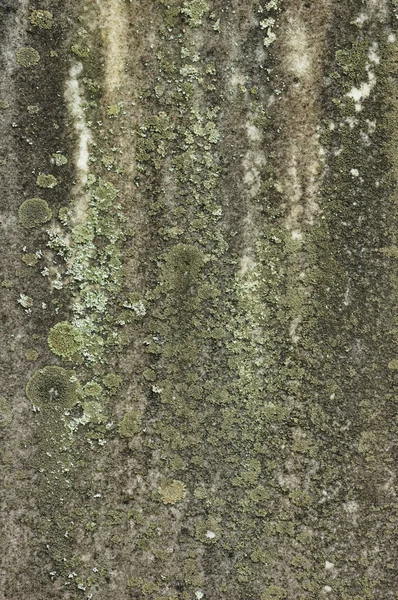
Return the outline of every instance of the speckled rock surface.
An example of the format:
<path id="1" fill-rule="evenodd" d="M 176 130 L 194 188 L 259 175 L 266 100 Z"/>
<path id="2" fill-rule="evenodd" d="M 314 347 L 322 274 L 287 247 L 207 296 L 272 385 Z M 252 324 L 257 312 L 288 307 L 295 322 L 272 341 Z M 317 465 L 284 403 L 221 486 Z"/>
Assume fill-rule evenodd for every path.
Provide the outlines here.
<path id="1" fill-rule="evenodd" d="M 49 0 L 0 0 L 0 227 L 0 328 L 1 546 L 0 600 L 392 600 L 398 598 L 397 408 L 398 404 L 398 53 L 396 0 Z"/>

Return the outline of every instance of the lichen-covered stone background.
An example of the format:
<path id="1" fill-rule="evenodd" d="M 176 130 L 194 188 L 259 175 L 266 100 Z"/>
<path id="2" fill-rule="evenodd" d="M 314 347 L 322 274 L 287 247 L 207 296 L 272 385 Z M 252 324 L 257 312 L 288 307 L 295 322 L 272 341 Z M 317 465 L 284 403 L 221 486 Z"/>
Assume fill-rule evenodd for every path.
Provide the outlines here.
<path id="1" fill-rule="evenodd" d="M 0 0 L 0 166 L 1 178 L 0 327 L 1 537 L 0 600 L 390 600 L 398 598 L 398 500 L 397 495 L 398 389 L 398 0 Z"/>

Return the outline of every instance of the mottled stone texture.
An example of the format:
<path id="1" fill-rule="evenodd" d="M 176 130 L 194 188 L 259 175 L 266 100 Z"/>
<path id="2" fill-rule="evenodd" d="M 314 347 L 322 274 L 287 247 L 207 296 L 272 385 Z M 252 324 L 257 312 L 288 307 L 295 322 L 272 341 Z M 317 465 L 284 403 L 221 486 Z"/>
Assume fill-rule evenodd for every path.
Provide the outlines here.
<path id="1" fill-rule="evenodd" d="M 397 404 L 398 382 L 398 49 L 396 0 L 45 0 L 0 0 L 1 342 L 0 346 L 1 534 L 0 600 L 390 600 L 398 598 Z"/>

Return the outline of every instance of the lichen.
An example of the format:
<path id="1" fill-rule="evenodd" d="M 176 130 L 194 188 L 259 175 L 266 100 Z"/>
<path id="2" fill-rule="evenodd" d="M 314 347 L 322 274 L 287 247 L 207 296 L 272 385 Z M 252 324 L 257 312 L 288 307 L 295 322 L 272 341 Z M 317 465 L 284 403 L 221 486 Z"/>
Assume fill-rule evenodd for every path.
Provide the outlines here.
<path id="1" fill-rule="evenodd" d="M 29 228 L 37 227 L 49 221 L 52 217 L 52 212 L 45 200 L 40 198 L 32 198 L 23 202 L 20 206 L 18 212 L 19 223 L 24 227 Z"/>
<path id="2" fill-rule="evenodd" d="M 5 109 L 9 108 L 10 105 L 8 100 L 2 100 L 4 99 L 0 100 L 0 109 Z"/>
<path id="3" fill-rule="evenodd" d="M 116 393 L 122 382 L 122 378 L 118 375 L 114 373 L 109 373 L 102 379 L 104 386 L 108 389 L 110 393 Z"/>
<path id="4" fill-rule="evenodd" d="M 54 163 L 56 166 L 60 166 L 64 165 L 68 163 L 68 160 L 66 156 L 60 153 L 53 153 L 52 156 Z"/>
<path id="5" fill-rule="evenodd" d="M 26 388 L 26 393 L 27 397 L 34 406 L 41 408 L 46 406 L 50 406 L 54 403 L 70 408 L 78 402 L 80 387 L 74 372 L 57 366 L 46 366 L 38 371 L 29 379 Z"/>
<path id="6" fill-rule="evenodd" d="M 29 18 L 32 25 L 41 29 L 51 29 L 53 24 L 53 14 L 46 10 L 34 10 L 31 14 Z"/>
<path id="7" fill-rule="evenodd" d="M 40 54 L 34 48 L 30 47 L 25 47 L 17 50 L 16 53 L 16 59 L 19 64 L 24 67 L 31 67 L 37 65 L 40 60 Z"/>
<path id="8" fill-rule="evenodd" d="M 124 416 L 119 425 L 119 435 L 122 437 L 131 438 L 135 436 L 141 430 L 142 417 L 140 411 L 129 410 Z"/>
<path id="9" fill-rule="evenodd" d="M 202 21 L 204 14 L 209 11 L 209 7 L 208 3 L 204 0 L 191 0 L 189 1 L 185 1 L 182 10 L 181 8 L 181 13 L 188 17 L 190 27 L 196 28 L 202 25 Z"/>
<path id="10" fill-rule="evenodd" d="M 32 267 L 36 265 L 38 261 L 39 260 L 37 255 L 33 253 L 27 253 L 23 255 L 22 255 L 21 259 L 27 266 L 31 266 Z"/>
<path id="11" fill-rule="evenodd" d="M 13 416 L 11 403 L 5 398 L 2 396 L 0 396 L 0 427 L 5 427 L 10 425 L 12 421 Z"/>
<path id="12" fill-rule="evenodd" d="M 55 178 L 52 174 L 48 174 L 40 173 L 39 174 L 36 180 L 36 183 L 39 187 L 44 188 L 54 188 L 57 184 L 58 183 L 56 177 Z"/>
<path id="13" fill-rule="evenodd" d="M 82 337 L 78 329 L 70 323 L 66 321 L 62 321 L 53 326 L 50 330 L 48 337 L 48 344 L 53 353 L 64 358 L 71 358 L 78 354 L 81 349 L 82 343 Z"/>
<path id="14" fill-rule="evenodd" d="M 177 480 L 173 480 L 170 482 L 166 482 L 162 484 L 159 488 L 159 492 L 161 499 L 164 504 L 174 504 L 181 500 L 185 497 L 186 493 L 186 489 L 185 484 L 181 481 Z"/>
<path id="15" fill-rule="evenodd" d="M 38 352 L 34 349 L 30 348 L 25 351 L 25 358 L 30 361 L 35 361 L 37 360 L 39 356 Z"/>

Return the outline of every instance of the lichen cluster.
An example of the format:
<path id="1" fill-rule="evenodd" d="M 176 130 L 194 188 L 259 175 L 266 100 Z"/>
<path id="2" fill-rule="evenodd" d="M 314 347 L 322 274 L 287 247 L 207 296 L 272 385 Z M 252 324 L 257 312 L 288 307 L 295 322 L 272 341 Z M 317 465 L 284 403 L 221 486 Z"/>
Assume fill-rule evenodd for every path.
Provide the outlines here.
<path id="1" fill-rule="evenodd" d="M 37 227 L 46 223 L 52 219 L 52 212 L 45 200 L 40 198 L 32 198 L 24 201 L 20 206 L 18 212 L 19 223 L 24 227 L 29 229 Z"/>
<path id="2" fill-rule="evenodd" d="M 69 408 L 73 407 L 77 403 L 79 396 L 79 384 L 74 372 L 57 366 L 47 366 L 38 370 L 31 378 L 27 384 L 26 389 L 26 394 L 31 403 L 38 408 L 49 406 L 53 404 Z"/>
<path id="3" fill-rule="evenodd" d="M 31 47 L 24 47 L 26 48 L 21 48 L 16 51 L 16 60 L 21 66 L 26 67 L 30 67 L 35 66 L 39 63 L 40 59 L 40 55 L 37 50 Z"/>

